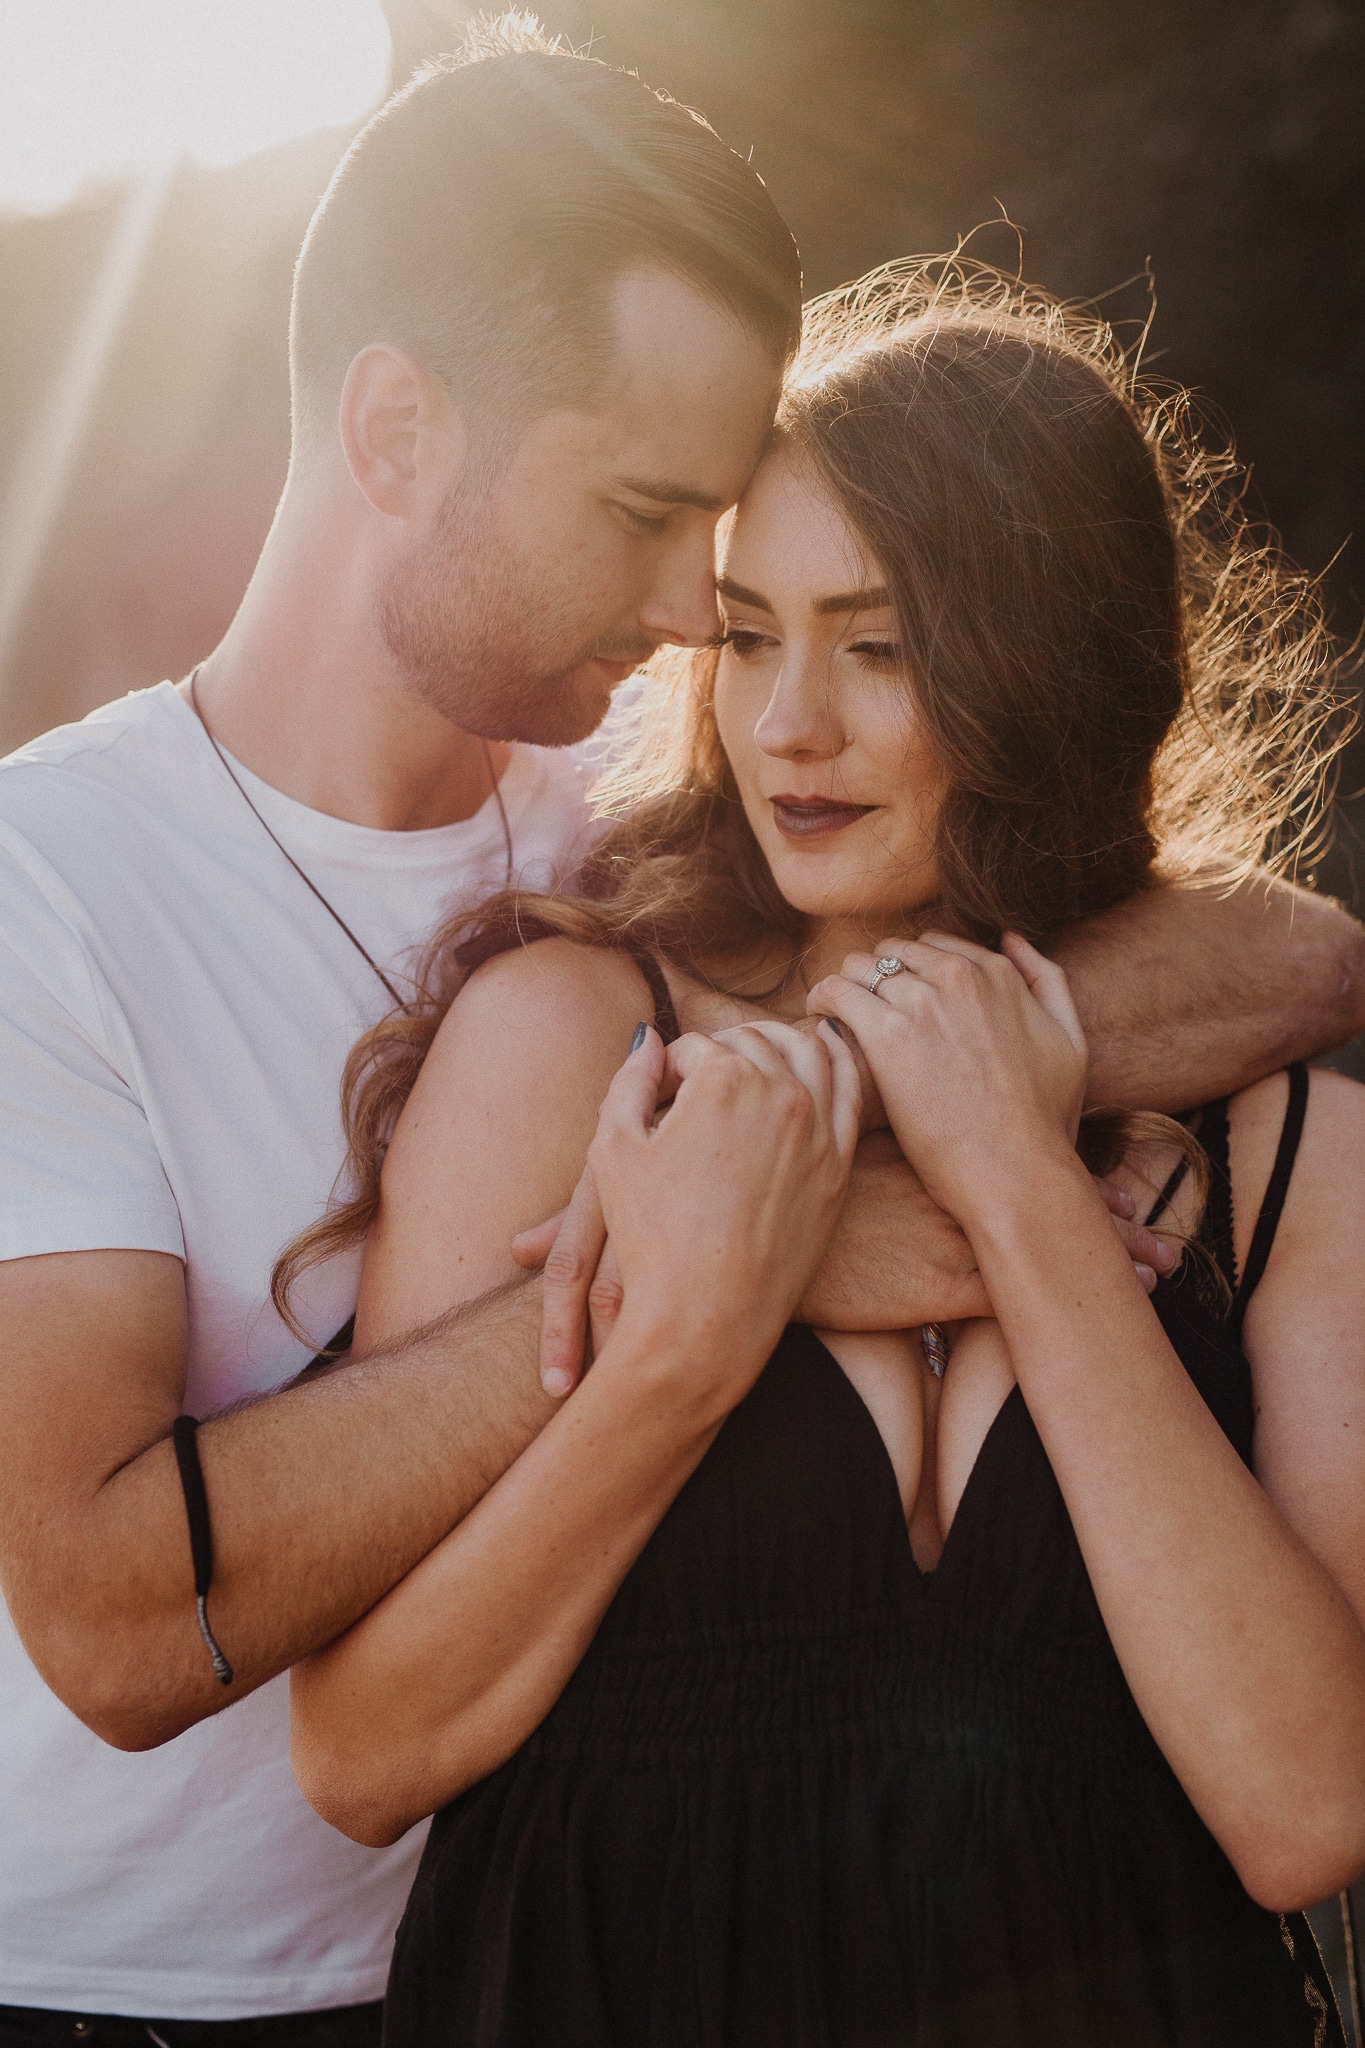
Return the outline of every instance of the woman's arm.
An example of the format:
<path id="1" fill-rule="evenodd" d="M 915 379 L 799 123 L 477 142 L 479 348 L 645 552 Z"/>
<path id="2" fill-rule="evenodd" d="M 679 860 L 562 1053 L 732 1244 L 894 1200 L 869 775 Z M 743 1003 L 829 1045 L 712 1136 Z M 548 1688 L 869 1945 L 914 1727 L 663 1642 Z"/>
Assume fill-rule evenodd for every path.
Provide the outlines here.
<path id="1" fill-rule="evenodd" d="M 362 1355 L 521 1274 L 509 1251 L 512 1238 L 551 1208 L 563 1207 L 580 1175 L 610 1081 L 628 1053 L 636 1021 L 653 1018 L 653 1001 L 641 972 L 627 956 L 549 938 L 494 958 L 475 973 L 443 1020 L 393 1135 L 384 1164 L 379 1213 L 367 1243 L 357 1311 L 355 1349 Z"/>
<path id="2" fill-rule="evenodd" d="M 967 1230 L 1023 1392 L 1065 1498 L 1109 1634 L 1144 1717 L 1186 1790 L 1255 1898 L 1282 1911 L 1334 1892 L 1365 1868 L 1365 1636 L 1356 1610 L 1365 1537 L 1365 1440 L 1358 1385 L 1365 1296 L 1345 1249 L 1365 1175 L 1365 1119 L 1326 1149 L 1320 1105 L 1290 1201 L 1300 1211 L 1275 1255 L 1279 1286 L 1261 1300 L 1249 1346 L 1288 1340 L 1293 1362 L 1276 1369 L 1276 1412 L 1257 1428 L 1263 1484 L 1243 1466 L 1170 1347 L 1070 1146 L 1068 1089 L 1080 1086 L 1074 1050 L 1005 960 L 937 937 L 931 945 L 896 947 L 917 969 L 882 985 L 891 999 L 838 977 L 813 997 L 858 1031 L 904 1145 L 933 1193 Z M 1064 1003 L 1040 958 L 1017 944 L 1012 949 L 1059 1017 Z M 1311 1423 L 1301 1410 L 1306 1381 L 1336 1382 Z M 1319 1470 L 1330 1496 L 1307 1507 Z M 1339 1222 L 1319 1240 L 1330 1210 Z"/>
<path id="3" fill-rule="evenodd" d="M 542 1433 L 461 1524 L 353 1629 L 292 1672 L 291 1727 L 295 1775 L 318 1812 L 355 1839 L 382 1844 L 500 1764 L 543 1718 L 579 1661 L 620 1581 L 731 1408 L 757 1376 L 823 1250 L 844 1194 L 857 1126 L 857 1073 L 838 1039 L 758 1046 L 750 1058 L 705 1040 L 683 1039 L 668 1055 L 679 1090 L 657 1131 L 650 1126 L 666 1056 L 656 1034 L 615 1074 L 647 998 L 633 966 L 556 940 L 485 966 L 452 1007 L 398 1128 L 385 1167 L 383 1212 L 362 1288 L 360 1340 L 365 1346 L 514 1274 L 508 1246 L 514 1230 L 567 1198 L 587 1151 L 607 1215 L 625 1289 L 623 1313 L 573 1400 L 550 1404 Z"/>
<path id="4" fill-rule="evenodd" d="M 1256 1473 L 1290 1526 L 1330 1574 L 1365 1623 L 1365 1262 L 1361 1256 L 1361 1210 L 1365 1197 L 1365 1087 L 1330 1071 L 1311 1073 L 1304 1132 L 1265 1275 L 1249 1301 L 1242 1344 L 1252 1368 L 1257 1415 L 1255 1453 Z M 1287 1102 L 1287 1079 L 1279 1074 L 1233 1101 L 1230 1116 L 1230 1154 L 1240 1271 L 1274 1160 Z"/>

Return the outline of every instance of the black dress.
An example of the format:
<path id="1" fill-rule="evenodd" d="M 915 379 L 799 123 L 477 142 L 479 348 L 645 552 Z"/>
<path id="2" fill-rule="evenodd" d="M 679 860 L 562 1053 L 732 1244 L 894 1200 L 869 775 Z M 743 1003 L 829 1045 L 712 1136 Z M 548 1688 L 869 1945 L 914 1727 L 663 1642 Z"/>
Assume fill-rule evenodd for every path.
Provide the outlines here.
<path id="1" fill-rule="evenodd" d="M 583 1661 L 544 1723 L 507 1764 L 437 1814 L 396 1946 L 385 2048 L 951 2048 L 1318 2048 L 1344 2039 L 1307 1921 L 1255 1906 L 1149 1736 L 1112 1650 L 1060 1492 L 1018 1388 L 991 1426 L 935 1572 L 916 1568 L 889 1456 L 855 1388 L 808 1328 L 792 1327 L 629 1573 Z M 1190 1260 L 1155 1296 L 1162 1323 L 1201 1393 L 1243 1458 L 1253 1436 L 1250 1376 L 1230 1318 Z M 1205 1240 L 1232 1278 L 1225 1107 L 1206 1109 L 1200 1130 L 1216 1169 Z M 1263 1267 L 1301 1122 L 1302 1069 L 1255 1257 Z"/>

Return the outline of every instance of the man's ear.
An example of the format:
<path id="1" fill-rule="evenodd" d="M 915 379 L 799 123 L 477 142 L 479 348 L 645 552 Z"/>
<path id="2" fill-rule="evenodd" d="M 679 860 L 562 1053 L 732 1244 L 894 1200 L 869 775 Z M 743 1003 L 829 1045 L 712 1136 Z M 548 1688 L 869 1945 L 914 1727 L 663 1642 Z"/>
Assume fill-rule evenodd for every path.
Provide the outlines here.
<path id="1" fill-rule="evenodd" d="M 392 517 L 423 517 L 444 501 L 463 464 L 467 442 L 463 424 L 444 386 L 403 349 L 385 344 L 371 344 L 353 358 L 344 381 L 338 414 L 341 442 L 352 479 L 377 511 Z"/>

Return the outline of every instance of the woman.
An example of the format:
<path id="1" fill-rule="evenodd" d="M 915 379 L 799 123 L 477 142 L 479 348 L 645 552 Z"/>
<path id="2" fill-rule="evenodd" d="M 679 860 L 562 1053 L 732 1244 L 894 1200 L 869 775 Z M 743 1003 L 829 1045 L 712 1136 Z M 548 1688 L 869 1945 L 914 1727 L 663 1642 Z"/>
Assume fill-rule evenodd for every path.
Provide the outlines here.
<path id="1" fill-rule="evenodd" d="M 913 1333 L 787 1333 L 670 1504 L 622 1506 L 619 1587 L 585 1604 L 542 1505 L 568 1458 L 560 1417 L 423 1566 L 294 1679 L 295 1768 L 321 1811 L 377 1841 L 440 1806 L 397 1948 L 387 2020 L 391 2044 L 1107 2044 L 1313 2044 L 1342 2038 L 1301 1909 L 1365 1868 L 1365 1303 L 1351 1226 L 1365 1155 L 1362 1091 L 1330 1074 L 1279 1076 L 1196 1115 L 1209 1201 L 1175 1127 L 1110 1119 L 1085 1134 L 1196 1248 L 1147 1301 L 1075 1151 L 1085 1052 L 1062 978 L 1027 941 L 1137 889 L 1163 863 L 1258 852 L 1287 760 L 1309 758 L 1315 640 L 1273 564 L 1205 523 L 1209 467 L 1135 392 L 1104 337 L 1037 297 L 961 267 L 889 272 L 819 311 L 783 409 L 781 440 L 740 507 L 724 558 L 722 644 L 656 692 L 637 766 L 575 902 L 497 902 L 435 943 L 429 1009 L 385 1026 L 362 1051 L 350 1110 L 361 1195 L 287 1261 L 283 1277 L 371 1220 L 381 1137 L 404 1095 L 367 1253 L 356 1338 L 362 1349 L 509 1276 L 511 1235 L 565 1201 L 636 1020 L 716 1031 L 761 1005 L 782 1024 L 737 1033 L 751 1057 L 808 1011 L 856 1036 L 896 1142 L 969 1239 L 998 1320 L 959 1329 L 941 1382 Z"/>

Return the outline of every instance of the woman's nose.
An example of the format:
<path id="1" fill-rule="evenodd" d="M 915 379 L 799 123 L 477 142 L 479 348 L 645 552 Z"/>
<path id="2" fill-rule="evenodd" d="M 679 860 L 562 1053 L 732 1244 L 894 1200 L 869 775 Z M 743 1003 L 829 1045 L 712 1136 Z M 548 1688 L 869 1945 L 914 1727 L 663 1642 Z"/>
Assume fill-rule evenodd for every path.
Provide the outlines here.
<path id="1" fill-rule="evenodd" d="M 783 662 L 771 697 L 755 727 L 755 743 L 770 757 L 787 759 L 808 758 L 826 760 L 836 758 L 845 744 L 842 723 L 826 666 L 789 658 Z"/>

